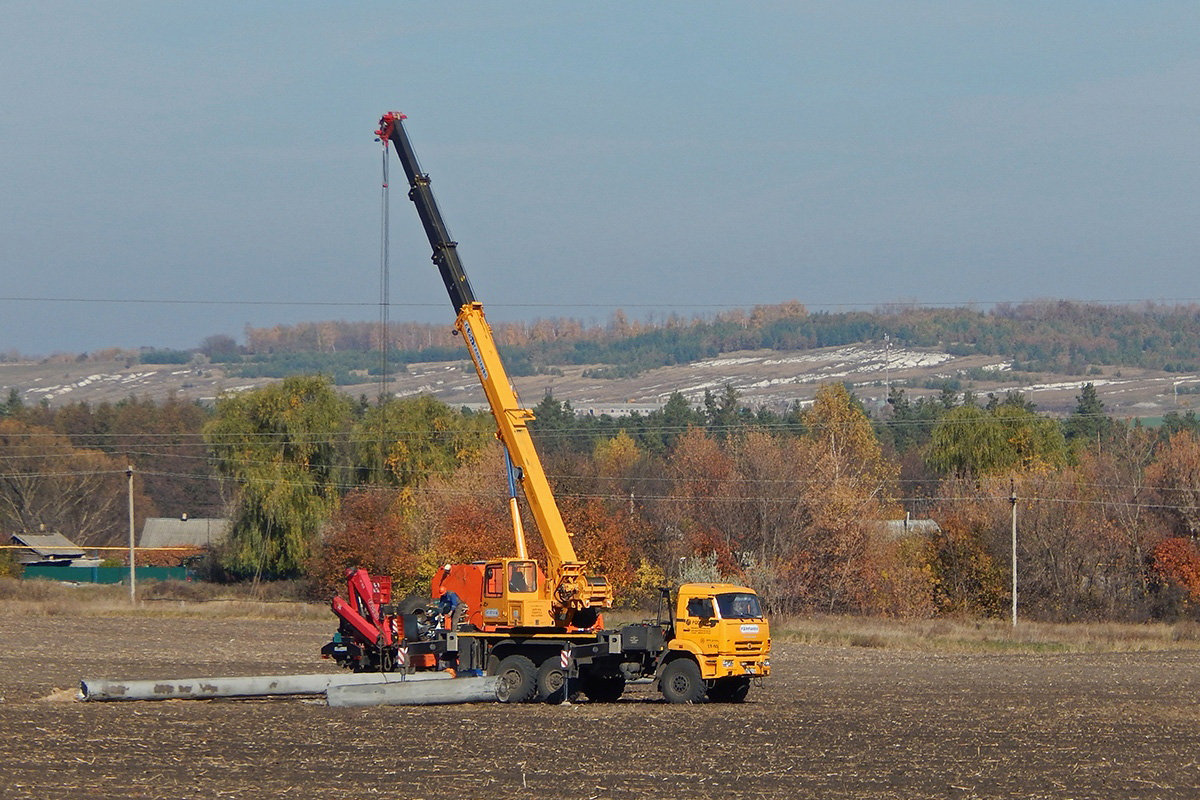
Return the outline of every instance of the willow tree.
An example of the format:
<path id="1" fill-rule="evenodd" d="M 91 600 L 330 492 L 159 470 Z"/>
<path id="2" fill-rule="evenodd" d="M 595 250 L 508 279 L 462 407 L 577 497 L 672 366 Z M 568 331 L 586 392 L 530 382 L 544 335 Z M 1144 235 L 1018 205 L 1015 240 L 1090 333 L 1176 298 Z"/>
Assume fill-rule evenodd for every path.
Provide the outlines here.
<path id="1" fill-rule="evenodd" d="M 222 564 L 234 574 L 246 577 L 292 577 L 303 569 L 321 525 L 335 511 L 344 463 L 339 445 L 349 425 L 351 403 L 335 391 L 326 378 L 302 375 L 250 392 L 224 395 L 218 400 L 215 417 L 205 428 L 205 435 L 220 474 L 236 483 L 234 522 Z"/>
<path id="2" fill-rule="evenodd" d="M 495 434 L 495 423 L 491 415 L 462 413 L 428 395 L 389 400 L 368 410 L 353 427 L 353 453 L 358 483 L 411 487 L 423 484 L 432 476 L 449 474 L 459 467 L 477 460 Z"/>
<path id="3" fill-rule="evenodd" d="M 989 410 L 970 404 L 953 409 L 944 415 L 934 429 L 926 454 L 927 465 L 941 474 L 959 477 L 977 477 L 1007 473 L 1013 471 L 1033 471 L 1058 468 L 1065 464 L 1065 443 L 1060 427 L 1055 420 L 1041 416 L 1015 402 L 1006 401 Z"/>

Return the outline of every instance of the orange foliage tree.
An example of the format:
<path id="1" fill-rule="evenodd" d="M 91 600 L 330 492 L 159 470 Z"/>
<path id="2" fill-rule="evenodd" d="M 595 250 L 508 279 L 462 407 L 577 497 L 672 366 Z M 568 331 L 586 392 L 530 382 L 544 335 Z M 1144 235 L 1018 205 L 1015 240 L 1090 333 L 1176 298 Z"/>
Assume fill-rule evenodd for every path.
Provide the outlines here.
<path id="1" fill-rule="evenodd" d="M 798 599 L 807 607 L 828 611 L 850 611 L 919 616 L 931 613 L 930 587 L 925 565 L 906 561 L 904 549 L 882 538 L 879 522 L 896 513 L 891 498 L 899 469 L 885 458 L 866 416 L 842 384 L 829 384 L 819 388 L 812 406 L 805 412 L 804 421 L 808 431 L 804 441 L 808 482 L 806 497 L 810 522 L 798 563 Z"/>
<path id="2" fill-rule="evenodd" d="M 326 597 L 344 590 L 346 571 L 352 568 L 364 568 L 374 575 L 391 575 L 393 582 L 393 594 L 398 599 L 417 592 L 420 579 L 419 569 L 422 559 L 421 544 L 412 540 L 410 527 L 404 524 L 403 496 L 399 491 L 390 489 L 357 489 L 347 494 L 327 525 L 323 535 L 308 564 L 307 572 L 319 596 Z"/>
<path id="3" fill-rule="evenodd" d="M 1184 430 L 1176 433 L 1157 451 L 1154 463 L 1146 469 L 1146 479 L 1155 490 L 1164 508 L 1164 514 L 1173 521 L 1180 533 L 1195 538 L 1200 537 L 1200 440 L 1191 432 Z"/>
<path id="4" fill-rule="evenodd" d="M 943 483 L 943 499 L 934 512 L 940 523 L 941 532 L 928 543 L 927 557 L 931 572 L 934 609 L 939 613 L 970 616 L 1002 616 L 1010 601 L 1009 581 L 1010 574 L 1000 559 L 1002 554 L 995 549 L 997 525 L 1001 525 L 1006 508 L 994 497 L 988 498 L 982 485 L 972 480 L 952 479 Z"/>
<path id="5" fill-rule="evenodd" d="M 1194 541 L 1181 537 L 1172 537 L 1161 540 L 1154 550 L 1154 570 L 1160 580 L 1181 590 L 1186 595 L 1186 601 L 1192 603 L 1200 601 L 1200 550 Z"/>
<path id="6" fill-rule="evenodd" d="M 629 536 L 636 526 L 625 512 L 613 513 L 602 500 L 595 498 L 563 498 L 559 503 L 567 528 L 572 534 L 573 545 L 580 559 L 587 562 L 589 573 L 606 576 L 618 603 L 625 601 L 634 578 L 634 566 L 632 562 L 632 550 Z"/>
<path id="7" fill-rule="evenodd" d="M 511 518 L 509 514 L 507 484 L 502 448 L 494 443 L 476 459 L 447 476 L 431 479 L 418 497 L 411 525 L 429 533 L 430 548 L 439 563 L 459 563 L 515 555 L 515 542 Z M 537 557 L 542 552 L 539 538 L 533 528 L 530 515 L 527 510 L 522 515 L 527 531 L 526 538 L 531 556 Z"/>
<path id="8" fill-rule="evenodd" d="M 719 573 L 751 583 L 773 611 L 862 611 L 920 616 L 932 612 L 928 567 L 905 548 L 881 538 L 875 531 L 892 510 L 891 497 L 897 469 L 884 458 L 867 418 L 840 383 L 822 387 L 804 419 L 808 432 L 802 439 L 751 430 L 719 443 L 697 428 L 679 439 L 669 462 L 674 483 L 664 516 L 678 531 L 690 555 L 714 556 Z"/>

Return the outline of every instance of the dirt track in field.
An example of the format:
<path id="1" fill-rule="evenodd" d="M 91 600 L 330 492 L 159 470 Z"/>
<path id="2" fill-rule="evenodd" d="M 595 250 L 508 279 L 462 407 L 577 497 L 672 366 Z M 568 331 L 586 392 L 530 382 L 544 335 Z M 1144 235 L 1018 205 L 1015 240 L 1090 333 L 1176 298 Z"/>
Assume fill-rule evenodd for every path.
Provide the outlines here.
<path id="1" fill-rule="evenodd" d="M 194 619 L 23 617 L 0 611 L 0 798 L 366 798 L 817 798 L 1155 798 L 1200 796 L 1200 651 L 1073 655 L 944 655 L 875 649 L 776 645 L 773 676 L 742 705 L 668 706 L 643 687 L 633 687 L 621 702 L 610 705 L 333 709 L 311 700 L 78 703 L 69 699 L 81 678 L 175 678 L 332 670 L 315 656 L 333 623 Z"/>

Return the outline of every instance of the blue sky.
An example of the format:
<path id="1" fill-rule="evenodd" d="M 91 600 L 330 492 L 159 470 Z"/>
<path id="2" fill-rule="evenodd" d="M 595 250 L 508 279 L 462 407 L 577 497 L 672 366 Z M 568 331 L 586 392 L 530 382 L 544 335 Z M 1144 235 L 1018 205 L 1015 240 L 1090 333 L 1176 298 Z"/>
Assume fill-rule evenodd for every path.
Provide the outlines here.
<path id="1" fill-rule="evenodd" d="M 796 300 L 820 311 L 894 303 L 985 304 L 1039 298 L 1196 301 L 1200 233 L 1200 5 L 1190 2 L 1043 2 L 419 3 L 6 3 L 0 6 L 0 67 L 6 77 L 0 128 L 0 349 L 42 354 L 135 346 L 192 347 L 207 335 L 301 320 L 378 318 L 381 154 L 371 134 L 382 111 L 401 109 L 478 295 L 494 320 L 564 315 L 603 322 L 616 307 L 635 317 L 704 314 L 722 308 Z M 406 192 L 392 189 L 391 318 L 451 323 L 452 314 Z"/>

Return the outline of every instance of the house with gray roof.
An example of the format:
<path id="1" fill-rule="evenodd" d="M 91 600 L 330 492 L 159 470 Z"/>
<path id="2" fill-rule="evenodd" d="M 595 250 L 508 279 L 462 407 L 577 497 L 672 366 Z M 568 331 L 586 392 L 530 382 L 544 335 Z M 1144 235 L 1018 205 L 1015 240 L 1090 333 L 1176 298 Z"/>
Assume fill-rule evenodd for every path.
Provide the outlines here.
<path id="1" fill-rule="evenodd" d="M 90 566 L 99 563 L 99 559 L 86 557 L 84 548 L 72 542 L 59 532 L 41 530 L 37 532 L 21 532 L 10 535 L 11 543 L 21 548 L 14 551 L 18 562 L 25 566 Z"/>
<path id="2" fill-rule="evenodd" d="M 184 547 L 209 548 L 222 542 L 228 535 L 231 521 L 227 518 L 190 518 L 185 513 L 179 517 L 146 519 L 139 540 L 139 547 L 148 548 Z"/>

